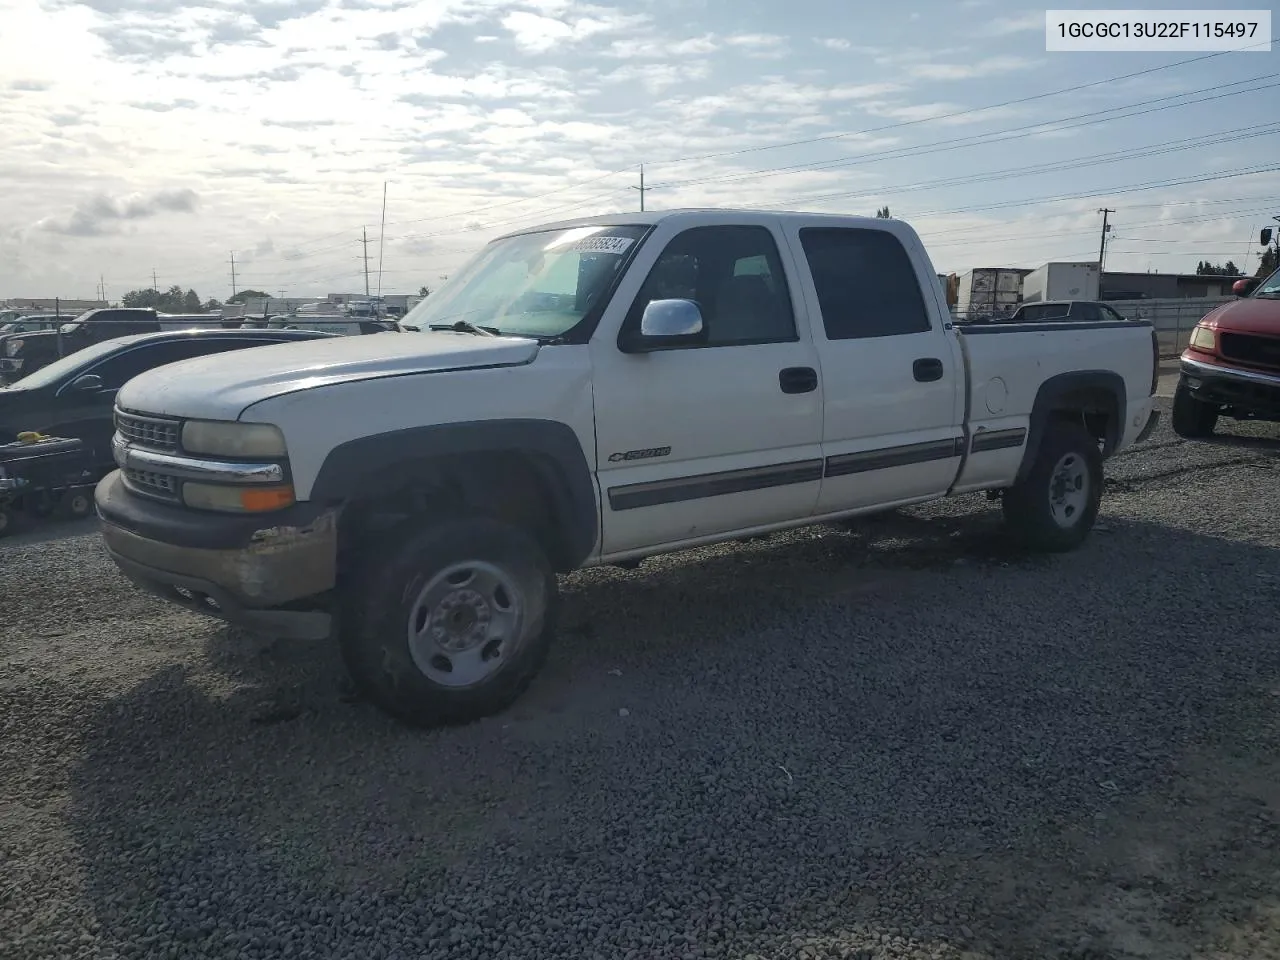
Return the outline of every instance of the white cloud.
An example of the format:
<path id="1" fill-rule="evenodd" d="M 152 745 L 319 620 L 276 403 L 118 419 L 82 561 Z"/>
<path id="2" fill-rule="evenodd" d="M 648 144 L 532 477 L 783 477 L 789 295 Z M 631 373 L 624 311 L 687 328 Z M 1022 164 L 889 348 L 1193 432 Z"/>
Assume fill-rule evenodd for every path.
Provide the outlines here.
<path id="1" fill-rule="evenodd" d="M 84 237 L 98 236 L 115 230 L 120 222 L 150 218 L 166 212 L 191 213 L 195 211 L 198 199 L 194 190 L 184 188 L 158 191 L 150 194 L 134 194 L 124 197 L 114 197 L 104 194 L 97 194 L 78 204 L 70 214 L 60 217 L 46 217 L 36 222 L 36 228 L 47 232 Z"/>
<path id="2" fill-rule="evenodd" d="M 622 15 L 609 11 L 601 11 L 594 15 L 568 20 L 521 11 L 512 11 L 502 18 L 501 25 L 511 33 L 516 44 L 526 52 L 543 53 L 564 43 L 578 42 L 598 34 L 621 31 L 644 23 L 647 18 L 643 16 Z"/>
<path id="3" fill-rule="evenodd" d="M 844 51 L 848 51 L 853 46 L 848 40 L 841 38 L 817 38 L 814 42 L 831 50 Z"/>
<path id="4" fill-rule="evenodd" d="M 907 74 L 918 79 L 935 80 L 960 80 L 1016 72 L 1036 66 L 1036 61 L 1014 56 L 996 56 L 981 59 L 968 63 L 949 63 L 927 62 L 917 63 L 907 68 Z"/>
<path id="5" fill-rule="evenodd" d="M 998 15 L 989 19 L 984 18 L 982 26 L 972 34 L 976 37 L 983 38 L 1012 35 L 1024 32 L 1045 31 L 1046 17 L 1044 11 L 1034 12 L 1013 16 L 1004 16 Z"/>

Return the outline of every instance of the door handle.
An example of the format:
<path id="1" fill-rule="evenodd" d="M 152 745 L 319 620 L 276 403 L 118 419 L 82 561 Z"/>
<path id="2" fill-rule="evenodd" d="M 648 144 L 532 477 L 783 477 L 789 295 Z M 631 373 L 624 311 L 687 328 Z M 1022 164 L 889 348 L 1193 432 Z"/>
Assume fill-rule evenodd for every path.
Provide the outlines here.
<path id="1" fill-rule="evenodd" d="M 936 358 L 922 358 L 914 361 L 913 366 L 913 375 L 915 380 L 919 382 L 930 382 L 942 379 L 944 372 L 944 367 L 942 361 Z"/>
<path id="2" fill-rule="evenodd" d="M 816 389 L 818 382 L 816 370 L 810 367 L 794 367 L 781 370 L 779 374 L 779 384 L 782 392 L 789 394 L 796 394 L 810 392 Z"/>

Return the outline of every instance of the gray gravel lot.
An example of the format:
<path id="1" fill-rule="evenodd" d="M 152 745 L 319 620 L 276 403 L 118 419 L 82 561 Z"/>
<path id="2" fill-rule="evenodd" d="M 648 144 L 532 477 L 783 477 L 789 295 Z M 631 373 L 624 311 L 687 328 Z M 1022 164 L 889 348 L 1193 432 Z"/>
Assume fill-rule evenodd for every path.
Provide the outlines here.
<path id="1" fill-rule="evenodd" d="M 567 579 L 563 635 L 542 678 L 509 713 L 469 728 L 427 733 L 402 729 L 347 694 L 335 652 L 323 645 L 261 641 L 152 601 L 116 576 L 88 526 L 0 544 L 0 955 L 9 960 L 70 957 L 559 958 L 1251 958 L 1280 957 L 1280 562 L 1280 430 L 1228 427 L 1237 436 L 1191 445 L 1162 430 L 1139 450 L 1113 461 L 1101 528 L 1082 551 L 1058 558 L 1026 558 L 1004 544 L 990 503 L 971 497 L 867 521 L 854 532 L 824 528 L 661 558 L 634 571 L 594 570 Z"/>

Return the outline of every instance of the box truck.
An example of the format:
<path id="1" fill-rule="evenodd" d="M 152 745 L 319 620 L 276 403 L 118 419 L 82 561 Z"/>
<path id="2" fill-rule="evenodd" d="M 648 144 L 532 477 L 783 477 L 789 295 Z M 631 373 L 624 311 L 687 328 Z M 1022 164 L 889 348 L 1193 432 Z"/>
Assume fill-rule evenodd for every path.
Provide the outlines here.
<path id="1" fill-rule="evenodd" d="M 1023 282 L 1023 302 L 1067 300 L 1097 300 L 1099 293 L 1099 264 L 1095 261 L 1079 262 L 1059 262 L 1047 263 L 1027 275 Z"/>
<path id="2" fill-rule="evenodd" d="M 1011 315 L 1022 301 L 1022 281 L 1025 271 L 1012 268 L 976 268 L 962 274 L 959 278 L 955 312 L 958 319 L 980 319 Z"/>

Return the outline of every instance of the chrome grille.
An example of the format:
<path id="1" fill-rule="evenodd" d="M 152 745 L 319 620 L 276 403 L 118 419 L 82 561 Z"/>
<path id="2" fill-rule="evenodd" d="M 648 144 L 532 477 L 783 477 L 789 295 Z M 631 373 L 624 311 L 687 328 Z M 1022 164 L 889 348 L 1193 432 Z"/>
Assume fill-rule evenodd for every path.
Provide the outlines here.
<path id="1" fill-rule="evenodd" d="M 127 486 L 140 494 L 170 500 L 178 500 L 178 485 L 176 479 L 170 476 L 153 472 L 125 469 L 123 475 Z"/>
<path id="2" fill-rule="evenodd" d="M 177 450 L 179 439 L 179 425 L 177 421 L 116 412 L 116 429 L 124 439 L 131 443 L 147 448 L 165 451 Z"/>

